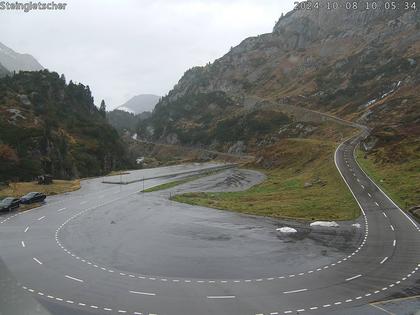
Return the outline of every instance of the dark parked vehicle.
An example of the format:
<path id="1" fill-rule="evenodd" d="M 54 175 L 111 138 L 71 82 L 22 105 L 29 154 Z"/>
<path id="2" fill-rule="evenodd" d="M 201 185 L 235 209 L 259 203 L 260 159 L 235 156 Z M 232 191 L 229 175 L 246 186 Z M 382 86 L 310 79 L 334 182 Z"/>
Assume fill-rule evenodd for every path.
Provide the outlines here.
<path id="1" fill-rule="evenodd" d="M 0 201 L 0 211 L 10 211 L 15 209 L 19 207 L 20 205 L 20 200 L 17 198 L 12 197 L 8 197 Z"/>
<path id="2" fill-rule="evenodd" d="M 46 196 L 45 194 L 37 192 L 31 192 L 25 195 L 26 196 L 21 197 L 20 202 L 23 204 L 29 204 L 37 202 L 41 202 L 45 200 Z"/>

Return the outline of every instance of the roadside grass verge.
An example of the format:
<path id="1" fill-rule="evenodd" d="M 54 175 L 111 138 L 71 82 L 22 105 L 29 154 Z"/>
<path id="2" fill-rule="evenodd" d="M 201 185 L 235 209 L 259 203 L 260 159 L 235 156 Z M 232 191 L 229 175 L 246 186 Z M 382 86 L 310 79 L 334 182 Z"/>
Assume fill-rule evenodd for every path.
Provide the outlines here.
<path id="1" fill-rule="evenodd" d="M 253 169 L 266 173 L 267 179 L 262 183 L 242 192 L 202 193 L 188 193 L 175 196 L 171 199 L 180 202 L 249 214 L 279 218 L 310 220 L 348 220 L 356 218 L 360 215 L 360 210 L 337 170 L 334 163 L 334 152 L 338 143 L 311 139 L 286 139 L 274 145 L 264 149 L 257 158 L 268 161 L 271 167 L 267 170 L 253 164 Z"/>
<path id="2" fill-rule="evenodd" d="M 10 196 L 17 197 L 21 197 L 26 194 L 33 191 L 41 192 L 47 195 L 54 195 L 67 192 L 74 191 L 80 189 L 80 180 L 73 180 L 69 181 L 63 180 L 54 180 L 52 184 L 48 185 L 38 185 L 37 182 L 22 182 L 12 183 L 7 186 L 0 189 L 0 199 Z"/>
<path id="3" fill-rule="evenodd" d="M 363 169 L 375 182 L 379 186 L 390 196 L 392 200 L 398 204 L 403 209 L 407 210 L 412 207 L 420 205 L 420 158 L 411 159 L 402 163 L 387 163 L 381 162 L 376 158 L 378 153 L 365 156 L 365 152 L 360 149 L 356 151 L 357 160 Z"/>

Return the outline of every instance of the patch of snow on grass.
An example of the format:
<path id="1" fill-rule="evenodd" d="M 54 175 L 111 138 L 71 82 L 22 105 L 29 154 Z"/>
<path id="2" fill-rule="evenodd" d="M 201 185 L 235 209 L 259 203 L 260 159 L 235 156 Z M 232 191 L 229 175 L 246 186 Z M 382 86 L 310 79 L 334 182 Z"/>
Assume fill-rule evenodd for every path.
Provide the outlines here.
<path id="1" fill-rule="evenodd" d="M 310 224 L 311 227 L 317 226 L 326 227 L 339 227 L 339 225 L 334 221 L 315 221 Z"/>
<path id="2" fill-rule="evenodd" d="M 282 233 L 296 233 L 297 231 L 296 229 L 289 227 L 280 227 L 282 228 L 277 228 L 276 231 L 278 231 Z"/>

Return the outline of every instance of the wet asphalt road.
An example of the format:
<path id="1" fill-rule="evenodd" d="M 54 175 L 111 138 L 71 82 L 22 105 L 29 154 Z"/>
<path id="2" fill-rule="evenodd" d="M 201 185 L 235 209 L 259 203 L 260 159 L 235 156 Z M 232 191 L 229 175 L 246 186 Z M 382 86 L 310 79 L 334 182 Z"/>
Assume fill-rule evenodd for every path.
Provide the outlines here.
<path id="1" fill-rule="evenodd" d="M 366 305 L 371 302 L 407 294 L 416 294 L 420 257 L 419 226 L 398 209 L 367 177 L 359 168 L 353 157 L 354 142 L 348 141 L 339 147 L 335 156 L 338 167 L 362 208 L 364 215 L 359 219 L 360 229 L 352 227 L 350 223 L 343 223 L 341 229 L 321 228 L 310 229 L 307 224 L 294 225 L 299 232 L 293 236 L 281 235 L 274 230 L 285 222 L 174 203 L 167 199 L 168 191 L 139 195 L 142 183 L 120 186 L 101 183 L 102 179 L 92 179 L 84 182 L 80 191 L 59 196 L 51 197 L 43 207 L 15 216 L 3 216 L 0 220 L 1 257 L 24 290 L 36 298 L 54 314 L 154 314 L 165 315 L 224 314 L 228 315 L 279 314 L 317 314 L 357 312 L 362 306 L 362 314 L 376 314 L 377 310 Z M 246 188 L 262 180 L 261 175 L 247 171 L 229 170 L 173 190 L 174 194 L 183 190 L 200 190 L 201 185 L 208 191 L 235 190 Z M 213 166 L 199 164 L 159 169 L 152 172 L 167 174 Z M 144 182 L 146 188 L 174 179 L 160 178 Z M 142 177 L 141 173 L 128 175 Z"/>

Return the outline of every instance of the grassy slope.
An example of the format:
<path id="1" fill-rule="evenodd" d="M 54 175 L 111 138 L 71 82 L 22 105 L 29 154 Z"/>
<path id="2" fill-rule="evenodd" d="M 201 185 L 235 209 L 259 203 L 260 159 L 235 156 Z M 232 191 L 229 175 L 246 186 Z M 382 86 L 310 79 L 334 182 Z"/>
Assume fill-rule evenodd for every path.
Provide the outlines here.
<path id="1" fill-rule="evenodd" d="M 0 199 L 9 196 L 20 197 L 30 192 L 35 191 L 44 193 L 47 195 L 53 195 L 76 190 L 80 189 L 80 180 L 64 181 L 66 180 L 54 180 L 52 185 L 39 185 L 35 182 L 23 182 L 13 183 L 8 186 L 4 188 L 0 189 Z"/>
<path id="2" fill-rule="evenodd" d="M 333 159 L 336 143 L 311 139 L 287 139 L 274 146 L 268 148 L 261 154 L 265 158 L 272 158 L 275 162 L 275 167 L 268 170 L 257 169 L 267 175 L 266 181 L 244 192 L 210 193 L 191 193 L 175 196 L 174 200 L 191 204 L 200 205 L 250 214 L 283 218 L 288 218 L 310 220 L 347 220 L 359 216 L 359 209 L 335 167 Z M 304 188 L 306 182 L 314 182 L 311 187 Z"/>
<path id="3" fill-rule="evenodd" d="M 420 205 L 420 159 L 413 159 L 404 163 L 381 163 L 375 160 L 375 155 L 370 155 L 365 158 L 364 153 L 360 149 L 357 153 L 357 158 L 360 165 L 373 180 L 402 208 L 406 210 L 413 206 Z"/>

